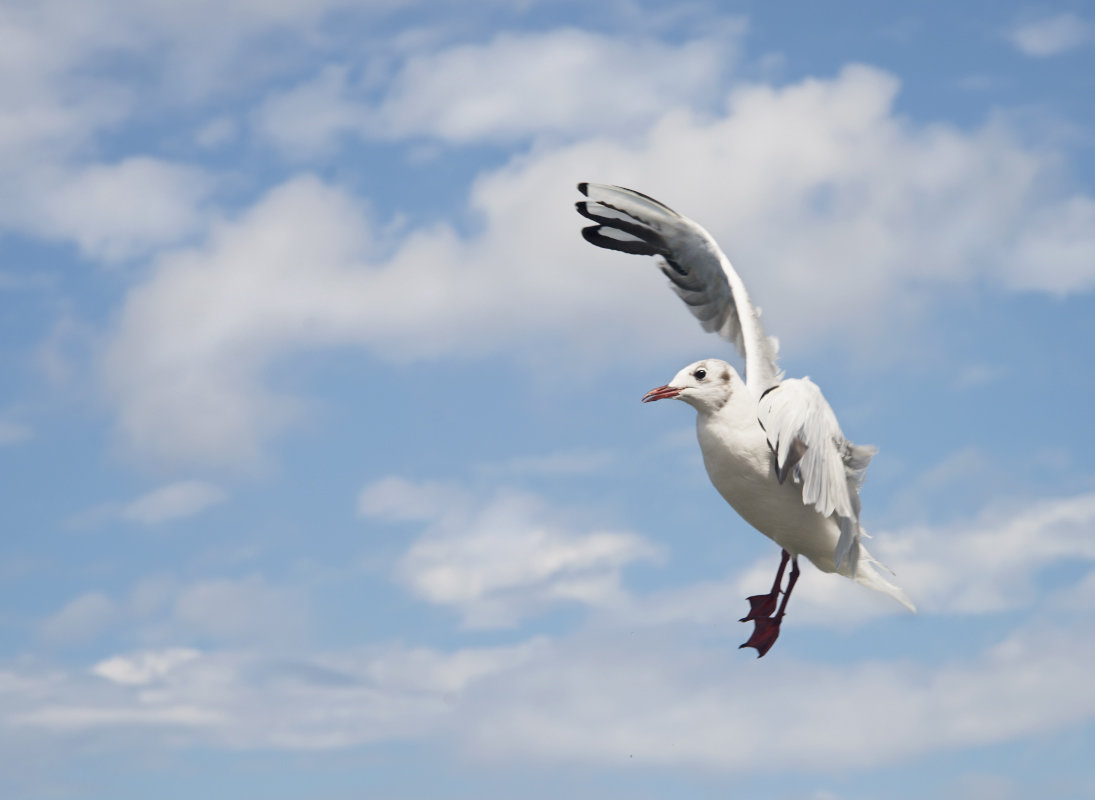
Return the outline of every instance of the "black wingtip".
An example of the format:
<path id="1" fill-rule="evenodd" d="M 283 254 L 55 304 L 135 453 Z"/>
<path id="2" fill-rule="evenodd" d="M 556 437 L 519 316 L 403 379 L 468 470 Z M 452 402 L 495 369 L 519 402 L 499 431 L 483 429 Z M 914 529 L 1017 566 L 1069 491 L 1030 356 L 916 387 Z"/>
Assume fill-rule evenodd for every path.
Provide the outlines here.
<path id="1" fill-rule="evenodd" d="M 624 241 L 603 235 L 600 230 L 605 226 L 597 225 L 583 228 L 581 232 L 584 239 L 590 243 L 601 248 L 637 255 L 658 255 L 659 251 L 647 242 L 639 240 Z"/>
<path id="2" fill-rule="evenodd" d="M 594 201 L 577 201 L 575 206 L 579 214 L 610 229 L 635 237 L 650 246 L 650 254 L 665 254 L 668 250 L 664 240 L 657 231 L 637 219 L 627 212 L 606 204 L 601 204 Z M 606 214 L 606 209 L 612 210 Z M 614 216 L 611 212 L 616 212 Z"/>
<path id="3" fill-rule="evenodd" d="M 578 191 L 584 196 L 588 196 L 588 186 L 589 186 L 588 182 L 581 182 L 577 184 Z"/>
<path id="4" fill-rule="evenodd" d="M 575 207 L 579 214 L 595 222 L 601 223 L 605 223 L 606 219 L 593 214 L 588 208 L 589 201 L 576 201 Z"/>

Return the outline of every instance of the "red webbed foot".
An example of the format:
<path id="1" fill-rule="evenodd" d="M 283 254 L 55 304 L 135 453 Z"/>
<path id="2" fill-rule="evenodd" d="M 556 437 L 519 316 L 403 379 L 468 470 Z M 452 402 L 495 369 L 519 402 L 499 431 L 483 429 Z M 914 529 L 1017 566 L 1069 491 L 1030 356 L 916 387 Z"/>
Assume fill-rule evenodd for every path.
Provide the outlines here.
<path id="1" fill-rule="evenodd" d="M 755 625 L 754 632 L 746 642 L 739 646 L 739 649 L 750 647 L 755 648 L 758 653 L 758 658 L 763 657 L 771 648 L 779 637 L 781 617 L 775 617 L 762 617 L 753 620 Z"/>
<path id="2" fill-rule="evenodd" d="M 753 621 L 755 626 L 752 636 L 738 648 L 752 647 L 757 650 L 759 658 L 764 656 L 778 639 L 781 621 L 785 614 L 787 604 L 800 573 L 796 556 L 793 560 L 787 550 L 783 550 L 780 565 L 770 593 L 747 597 L 751 607 L 749 614 L 739 621 Z M 792 565 L 789 581 L 778 608 L 776 607 L 784 571 L 789 560 Z"/>
<path id="3" fill-rule="evenodd" d="M 745 622 L 770 617 L 775 613 L 778 599 L 779 592 L 778 590 L 768 594 L 758 595 L 748 597 L 747 599 L 750 604 L 750 612 L 738 621 Z"/>

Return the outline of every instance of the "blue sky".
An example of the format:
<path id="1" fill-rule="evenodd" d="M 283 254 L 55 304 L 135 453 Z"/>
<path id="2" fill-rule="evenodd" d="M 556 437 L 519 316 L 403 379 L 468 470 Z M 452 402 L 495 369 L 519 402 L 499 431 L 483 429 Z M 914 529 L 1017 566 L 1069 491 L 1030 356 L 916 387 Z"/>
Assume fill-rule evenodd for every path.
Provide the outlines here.
<path id="1" fill-rule="evenodd" d="M 0 551 L 0 795 L 13 798 L 712 797 L 855 799 L 1085 797 L 1094 795 L 1095 497 L 1092 352 L 1095 311 L 1095 17 L 1084 4 L 924 3 L 902 10 L 880 4 L 432 3 L 325 0 L 71 3 L 11 0 L 0 5 L 0 490 L 5 511 Z M 922 613 L 806 566 L 777 647 L 761 662 L 743 650 L 745 597 L 768 586 L 779 552 L 725 506 L 705 478 L 687 406 L 638 402 L 689 362 L 730 350 L 700 330 L 649 260 L 596 250 L 580 240 L 575 184 L 585 179 L 637 187 L 696 219 L 720 239 L 781 342 L 785 369 L 821 384 L 850 439 L 879 446 L 864 492 L 864 526 Z"/>

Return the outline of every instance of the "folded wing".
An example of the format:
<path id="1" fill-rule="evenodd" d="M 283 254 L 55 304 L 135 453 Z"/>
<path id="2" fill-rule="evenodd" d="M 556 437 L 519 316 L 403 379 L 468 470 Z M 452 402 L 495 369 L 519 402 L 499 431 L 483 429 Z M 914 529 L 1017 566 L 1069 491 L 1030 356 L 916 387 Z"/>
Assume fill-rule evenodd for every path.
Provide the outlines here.
<path id="1" fill-rule="evenodd" d="M 860 506 L 859 493 L 869 462 L 878 449 L 871 446 L 854 445 L 844 437 L 834 413 L 818 387 L 808 378 L 785 380 L 765 393 L 758 404 L 758 418 L 767 435 L 768 443 L 775 455 L 778 479 L 781 483 L 789 476 L 802 487 L 803 503 L 814 506 L 824 516 L 837 515 L 841 530 L 835 554 L 838 569 L 847 562 L 852 577 L 856 576 L 862 532 L 859 522 Z"/>

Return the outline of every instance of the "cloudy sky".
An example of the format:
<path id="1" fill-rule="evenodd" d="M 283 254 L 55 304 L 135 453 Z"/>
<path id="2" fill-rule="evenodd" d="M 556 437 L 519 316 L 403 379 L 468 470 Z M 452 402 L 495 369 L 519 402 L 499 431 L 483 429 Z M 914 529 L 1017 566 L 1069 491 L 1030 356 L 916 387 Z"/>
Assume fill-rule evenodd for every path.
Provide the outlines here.
<path id="1" fill-rule="evenodd" d="M 1095 339 L 1095 14 L 1083 3 L 770 4 L 748 3 L 257 0 L 4 0 L 0 5 L 0 692 L 0 795 L 7 798 L 602 798 L 727 797 L 828 799 L 1095 797 L 1095 491 L 1092 357 Z M 820 383 L 851 439 L 880 446 L 864 491 L 864 525 L 922 613 L 806 566 L 777 647 L 761 662 L 743 650 L 745 597 L 768 586 L 779 550 L 736 517 L 706 482 L 687 406 L 637 402 L 688 362 L 731 351 L 699 329 L 650 260 L 597 250 L 580 240 L 575 184 L 583 179 L 632 186 L 699 220 L 721 240 L 782 343 L 784 368 Z"/>

